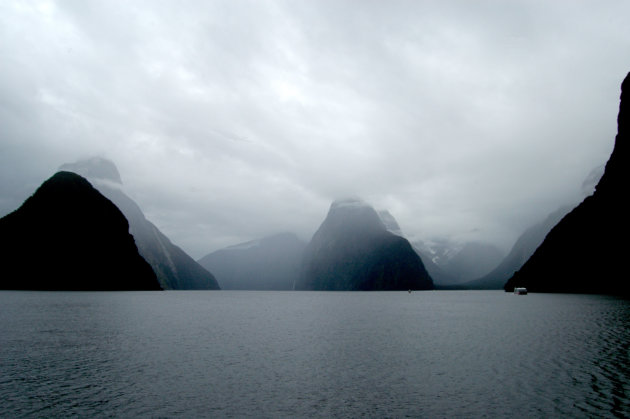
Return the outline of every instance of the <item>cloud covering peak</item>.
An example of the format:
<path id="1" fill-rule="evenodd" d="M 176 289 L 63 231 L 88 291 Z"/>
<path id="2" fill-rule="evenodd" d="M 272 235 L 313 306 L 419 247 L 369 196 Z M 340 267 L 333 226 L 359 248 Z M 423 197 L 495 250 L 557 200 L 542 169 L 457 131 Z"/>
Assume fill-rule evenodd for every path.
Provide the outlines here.
<path id="1" fill-rule="evenodd" d="M 0 4 L 0 147 L 0 215 L 13 210 L 62 163 L 100 154 L 117 163 L 128 192 L 160 229 L 195 257 L 225 246 L 290 229 L 308 240 L 336 197 L 357 195 L 395 215 L 409 239 L 441 236 L 492 241 L 508 247 L 524 229 L 558 207 L 579 198 L 581 184 L 593 168 L 604 164 L 613 148 L 619 84 L 629 69 L 630 33 L 625 17 L 630 15 L 629 2 L 610 0 L 598 3 L 461 1 L 430 2 L 262 1 L 160 1 L 4 2 Z"/>
<path id="2" fill-rule="evenodd" d="M 60 166 L 59 170 L 72 171 L 86 178 L 91 179 L 103 180 L 116 183 L 122 185 L 122 181 L 117 168 L 113 162 L 101 157 L 93 157 L 73 163 L 66 163 Z"/>

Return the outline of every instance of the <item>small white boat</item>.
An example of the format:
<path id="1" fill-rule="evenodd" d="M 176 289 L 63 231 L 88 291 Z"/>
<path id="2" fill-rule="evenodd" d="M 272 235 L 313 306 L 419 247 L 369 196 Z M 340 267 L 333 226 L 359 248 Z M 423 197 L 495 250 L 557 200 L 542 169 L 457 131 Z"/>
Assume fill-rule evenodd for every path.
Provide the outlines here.
<path id="1" fill-rule="evenodd" d="M 519 295 L 527 295 L 527 289 L 524 287 L 515 287 L 514 290 L 514 294 Z"/>

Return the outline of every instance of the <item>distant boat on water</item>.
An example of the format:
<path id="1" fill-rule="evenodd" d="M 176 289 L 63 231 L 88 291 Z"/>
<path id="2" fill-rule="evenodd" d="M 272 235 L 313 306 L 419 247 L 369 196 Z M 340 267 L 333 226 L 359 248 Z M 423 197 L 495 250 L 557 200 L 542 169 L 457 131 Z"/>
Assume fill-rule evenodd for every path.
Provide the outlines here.
<path id="1" fill-rule="evenodd" d="M 524 287 L 515 287 L 514 290 L 514 294 L 519 295 L 527 295 L 527 289 Z"/>

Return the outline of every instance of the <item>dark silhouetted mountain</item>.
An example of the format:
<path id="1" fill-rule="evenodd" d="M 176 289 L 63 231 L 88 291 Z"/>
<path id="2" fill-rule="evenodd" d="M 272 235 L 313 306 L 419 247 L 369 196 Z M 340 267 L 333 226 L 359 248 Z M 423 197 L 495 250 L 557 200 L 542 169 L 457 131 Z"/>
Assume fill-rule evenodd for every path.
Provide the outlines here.
<path id="1" fill-rule="evenodd" d="M 309 290 L 420 290 L 433 289 L 433 283 L 422 262 L 406 239 L 388 231 L 378 214 L 372 207 L 357 199 L 351 199 L 333 202 L 326 218 L 305 249 L 301 278 L 296 284 L 296 289 Z"/>
<path id="2" fill-rule="evenodd" d="M 502 261 L 504 254 L 495 245 L 479 242 L 472 242 L 458 243 L 447 240 L 437 240 L 427 243 L 420 241 L 413 242 L 414 248 L 425 262 L 425 266 L 433 279 L 436 286 L 455 285 L 477 278 L 489 272 Z"/>
<path id="3" fill-rule="evenodd" d="M 64 164 L 61 169 L 78 173 L 87 177 L 101 193 L 113 202 L 122 212 L 128 220 L 130 228 L 130 233 L 134 236 L 136 244 L 140 253 L 153 269 L 161 286 L 165 289 L 184 290 L 190 290 L 195 289 L 204 290 L 208 289 L 212 290 L 219 289 L 219 285 L 213 275 L 200 265 L 180 248 L 172 243 L 156 226 L 146 219 L 143 213 L 137 204 L 123 192 L 121 178 L 117 169 L 113 162 L 99 157 L 89 159 L 70 164 Z"/>
<path id="4" fill-rule="evenodd" d="M 570 211 L 571 207 L 563 207 L 553 212 L 543 221 L 527 229 L 517 240 L 509 253 L 496 268 L 486 275 L 480 278 L 461 284 L 463 288 L 470 289 L 494 289 L 498 290 L 502 289 L 508 279 L 528 260 L 545 238 L 548 233 L 558 222 L 566 214 Z"/>
<path id="5" fill-rule="evenodd" d="M 583 293 L 630 294 L 630 282 L 627 277 L 627 266 L 626 259 L 628 252 L 627 240 L 629 233 L 629 209 L 627 195 L 630 164 L 630 72 L 622 84 L 621 102 L 618 117 L 618 130 L 613 151 L 594 193 L 585 199 L 556 225 L 528 261 L 508 281 L 505 286 L 506 291 L 512 291 L 515 286 L 524 287 L 533 292 L 574 292 Z"/>
<path id="6" fill-rule="evenodd" d="M 61 171 L 57 173 L 41 185 L 33 195 L 26 200 L 20 208 L 0 219 L 0 252 L 2 275 L 0 279 L 0 289 L 49 290 L 159 290 L 160 286 L 152 269 L 139 254 L 124 216 L 115 205 L 100 193 L 84 178 L 74 173 Z"/>
<path id="7" fill-rule="evenodd" d="M 215 274 L 222 289 L 229 290 L 292 290 L 296 281 L 299 277 L 303 253 L 306 243 L 302 241 L 295 235 L 291 233 L 283 233 L 244 243 L 218 250 L 205 256 L 198 261 L 201 265 Z"/>

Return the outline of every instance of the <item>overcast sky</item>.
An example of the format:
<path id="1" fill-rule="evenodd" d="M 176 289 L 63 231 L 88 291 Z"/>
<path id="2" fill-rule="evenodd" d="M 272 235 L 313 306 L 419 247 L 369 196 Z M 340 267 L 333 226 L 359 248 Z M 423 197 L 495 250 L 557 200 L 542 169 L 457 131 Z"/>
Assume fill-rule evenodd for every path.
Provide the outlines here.
<path id="1" fill-rule="evenodd" d="M 96 155 L 109 158 L 118 165 L 126 192 L 164 233 L 196 259 L 221 247 L 282 231 L 293 231 L 307 241 L 323 220 L 333 199 L 358 195 L 379 209 L 389 209 L 410 239 L 484 240 L 508 249 L 523 230 L 563 204 L 580 199 L 582 183 L 592 170 L 608 161 L 614 142 L 620 83 L 630 69 L 630 2 L 626 0 L 580 1 L 361 1 L 323 0 L 251 1 L 0 1 L 0 216 L 14 210 L 64 163 Z"/>

